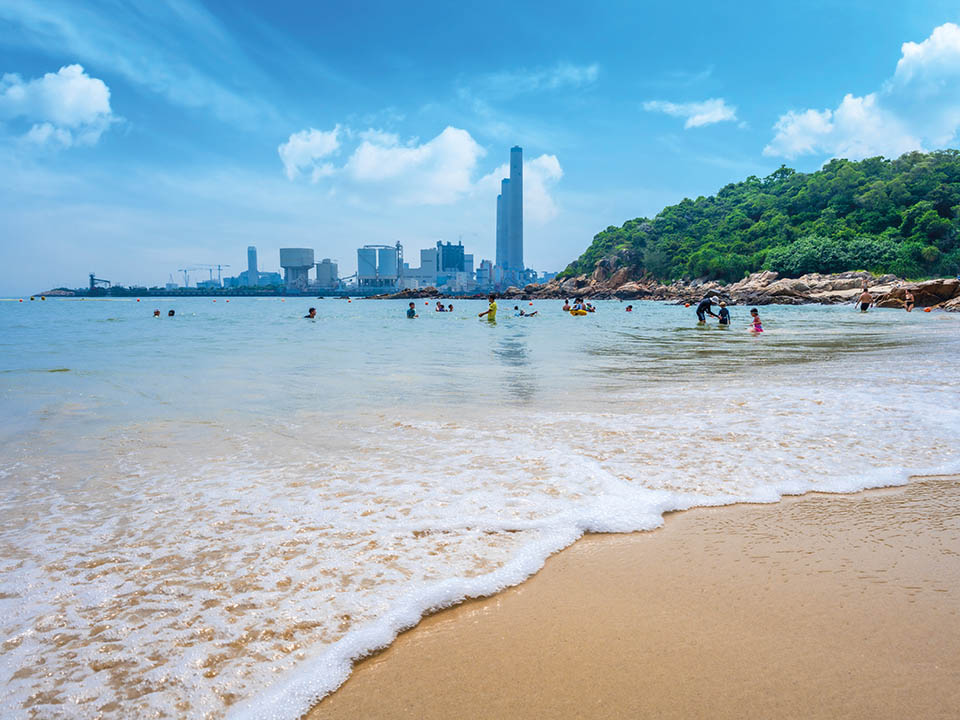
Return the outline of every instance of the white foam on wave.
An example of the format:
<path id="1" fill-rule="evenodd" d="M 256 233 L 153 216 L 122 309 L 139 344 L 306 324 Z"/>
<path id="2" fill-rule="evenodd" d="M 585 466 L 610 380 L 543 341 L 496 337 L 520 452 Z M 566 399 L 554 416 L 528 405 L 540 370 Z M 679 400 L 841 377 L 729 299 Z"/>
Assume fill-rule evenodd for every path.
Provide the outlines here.
<path id="1" fill-rule="evenodd" d="M 0 623 L 7 642 L 0 650 L 0 716 L 65 713 L 75 717 L 295 717 L 346 680 L 355 659 L 382 647 L 428 612 L 520 583 L 584 533 L 652 530 L 673 510 L 747 502 L 774 502 L 786 494 L 849 491 L 905 483 L 909 473 L 956 472 L 960 412 L 951 409 L 960 381 L 943 373 L 950 353 L 930 345 L 933 362 L 911 369 L 910 384 L 889 379 L 903 366 L 878 352 L 858 355 L 847 361 L 780 364 L 776 354 L 736 372 L 619 385 L 616 394 L 549 386 L 544 391 L 568 393 L 562 402 L 496 407 L 426 403 L 397 411 L 347 410 L 333 414 L 286 408 L 268 415 L 222 413 L 224 420 L 126 423 L 118 430 L 91 439 L 88 465 L 68 454 L 42 453 L 66 426 L 59 425 L 1 468 Z"/>

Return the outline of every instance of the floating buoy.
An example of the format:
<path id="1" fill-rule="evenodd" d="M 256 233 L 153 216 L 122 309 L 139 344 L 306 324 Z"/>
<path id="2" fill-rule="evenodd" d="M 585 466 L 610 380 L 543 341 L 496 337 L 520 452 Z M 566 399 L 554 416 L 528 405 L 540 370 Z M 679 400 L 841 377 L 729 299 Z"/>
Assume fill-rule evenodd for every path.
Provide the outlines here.
<path id="1" fill-rule="evenodd" d="M 213 299 L 214 304 L 216 301 L 216 299 Z"/>
<path id="2" fill-rule="evenodd" d="M 684 307 L 688 308 L 690 307 L 690 303 L 685 303 Z"/>
<path id="3" fill-rule="evenodd" d="M 929 307 L 925 308 L 924 307 L 924 312 L 931 312 L 931 308 Z"/>
<path id="4" fill-rule="evenodd" d="M 353 301 L 350 299 L 348 299 L 348 303 L 350 303 Z"/>
<path id="5" fill-rule="evenodd" d="M 19 302 L 22 303 L 23 301 L 22 297 L 20 300 L 19 298 Z"/>
<path id="6" fill-rule="evenodd" d="M 229 303 L 230 302 L 228 298 L 227 300 L 224 301 L 227 303 Z"/>
<path id="7" fill-rule="evenodd" d="M 136 300 L 136 302 L 140 302 L 141 301 L 138 297 Z"/>
<path id="8" fill-rule="evenodd" d="M 533 304 L 533 302 L 529 302 L 529 305 L 532 306 Z"/>

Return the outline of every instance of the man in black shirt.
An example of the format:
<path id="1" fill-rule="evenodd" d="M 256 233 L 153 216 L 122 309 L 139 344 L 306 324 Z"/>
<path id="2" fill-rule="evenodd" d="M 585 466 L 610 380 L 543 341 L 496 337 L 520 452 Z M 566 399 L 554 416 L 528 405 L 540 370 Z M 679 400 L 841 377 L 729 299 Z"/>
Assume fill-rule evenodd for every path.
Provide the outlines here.
<path id="1" fill-rule="evenodd" d="M 708 314 L 712 317 L 719 319 L 718 315 L 714 314 L 711 310 L 712 305 L 720 303 L 719 299 L 715 296 L 710 297 L 705 297 L 699 304 L 696 310 L 699 322 L 704 323 L 706 320 L 706 315 Z"/>

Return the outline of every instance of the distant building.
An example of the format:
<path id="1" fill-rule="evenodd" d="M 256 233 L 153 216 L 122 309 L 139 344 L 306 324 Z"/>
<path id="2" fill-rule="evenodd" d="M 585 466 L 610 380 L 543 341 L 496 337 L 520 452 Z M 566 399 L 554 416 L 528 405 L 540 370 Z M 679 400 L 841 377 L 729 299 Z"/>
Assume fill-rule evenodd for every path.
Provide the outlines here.
<path id="1" fill-rule="evenodd" d="M 259 284 L 259 274 L 257 262 L 257 251 L 255 246 L 248 246 L 247 251 L 248 266 L 244 280 L 246 286 L 254 287 Z"/>
<path id="2" fill-rule="evenodd" d="M 359 288 L 390 290 L 396 288 L 400 285 L 401 269 L 407 267 L 402 265 L 402 246 L 399 242 L 394 245 L 367 245 L 357 250 L 357 284 Z"/>
<path id="3" fill-rule="evenodd" d="M 314 267 L 314 251 L 310 248 L 281 248 L 280 253 L 280 265 L 284 272 L 284 283 L 288 291 L 301 292 L 308 289 L 309 281 L 309 270 Z"/>
<path id="4" fill-rule="evenodd" d="M 494 284 L 503 287 L 523 284 L 525 277 L 525 270 L 523 258 L 523 165 L 522 148 L 514 145 L 510 153 L 510 177 L 501 180 L 501 192 L 497 199 L 496 242 L 496 262 L 494 270 Z"/>
<path id="5" fill-rule="evenodd" d="M 331 290 L 338 288 L 340 284 L 337 263 L 332 262 L 329 258 L 324 258 L 321 262 L 316 264 L 316 286 L 318 289 Z"/>

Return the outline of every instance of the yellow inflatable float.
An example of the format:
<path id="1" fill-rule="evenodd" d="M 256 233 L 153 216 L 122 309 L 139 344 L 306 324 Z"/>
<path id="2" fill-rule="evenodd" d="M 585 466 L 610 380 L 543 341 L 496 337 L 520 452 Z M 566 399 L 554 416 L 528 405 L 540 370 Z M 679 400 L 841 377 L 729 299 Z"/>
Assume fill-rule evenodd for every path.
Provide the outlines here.
<path id="1" fill-rule="evenodd" d="M 589 313 L 585 310 L 577 309 L 579 310 L 571 310 L 570 313 L 571 316 L 579 316 L 586 315 Z"/>

